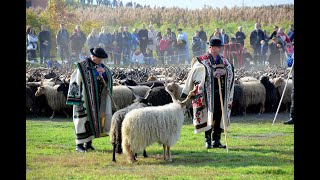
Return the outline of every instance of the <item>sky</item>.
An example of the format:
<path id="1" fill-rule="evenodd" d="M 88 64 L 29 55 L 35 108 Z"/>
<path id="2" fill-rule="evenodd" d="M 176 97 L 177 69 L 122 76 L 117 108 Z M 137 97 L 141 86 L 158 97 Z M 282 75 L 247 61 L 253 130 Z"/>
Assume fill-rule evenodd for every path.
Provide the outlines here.
<path id="1" fill-rule="evenodd" d="M 128 2 L 132 1 L 132 3 L 136 2 L 142 5 L 150 5 L 151 7 L 158 6 L 172 7 L 174 6 L 183 8 L 194 9 L 201 8 L 205 6 L 203 5 L 208 5 L 214 8 L 222 8 L 226 6 L 226 7 L 230 8 L 236 6 L 241 7 L 244 3 L 244 6 L 256 6 L 269 5 L 290 4 L 294 4 L 294 0 L 122 0 L 122 1 L 124 5 Z"/>

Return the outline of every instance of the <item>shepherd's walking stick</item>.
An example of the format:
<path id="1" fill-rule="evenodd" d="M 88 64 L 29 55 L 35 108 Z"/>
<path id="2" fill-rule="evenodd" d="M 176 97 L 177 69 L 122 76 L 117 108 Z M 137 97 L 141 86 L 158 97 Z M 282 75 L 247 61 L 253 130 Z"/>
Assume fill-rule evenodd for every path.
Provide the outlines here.
<path id="1" fill-rule="evenodd" d="M 221 90 L 221 86 L 220 77 L 218 78 L 219 92 L 220 100 L 222 115 L 223 122 L 224 126 L 224 130 L 226 145 L 227 153 L 228 151 L 227 135 L 226 126 L 225 115 L 223 103 L 222 93 Z"/>
<path id="2" fill-rule="evenodd" d="M 287 80 L 283 91 L 282 94 L 278 107 L 272 124 L 273 126 L 276 119 L 277 115 L 281 105 L 281 103 L 285 93 L 286 87 L 288 83 L 292 70 L 294 66 L 294 60 L 291 67 L 291 68 L 289 72 Z"/>

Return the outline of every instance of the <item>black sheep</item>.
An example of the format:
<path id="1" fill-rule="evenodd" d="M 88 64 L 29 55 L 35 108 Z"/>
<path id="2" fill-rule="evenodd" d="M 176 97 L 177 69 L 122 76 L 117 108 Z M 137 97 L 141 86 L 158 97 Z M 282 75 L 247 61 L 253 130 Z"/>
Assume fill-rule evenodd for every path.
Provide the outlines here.
<path id="1" fill-rule="evenodd" d="M 240 85 L 236 84 L 234 86 L 234 92 L 232 106 L 231 115 L 235 116 L 236 115 L 243 115 L 244 109 L 244 103 L 243 105 L 244 99 L 243 89 Z"/>
<path id="2" fill-rule="evenodd" d="M 266 97 L 265 108 L 265 112 L 276 112 L 277 106 L 279 101 L 279 97 L 278 92 L 274 84 L 270 82 L 269 77 L 269 76 L 264 75 L 260 77 L 260 81 L 264 86 L 266 90 Z"/>

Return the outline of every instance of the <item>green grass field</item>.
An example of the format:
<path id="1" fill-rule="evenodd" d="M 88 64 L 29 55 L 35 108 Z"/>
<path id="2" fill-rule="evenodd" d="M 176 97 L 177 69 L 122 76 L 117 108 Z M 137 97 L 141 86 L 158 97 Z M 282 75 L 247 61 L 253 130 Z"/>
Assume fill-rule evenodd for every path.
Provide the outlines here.
<path id="1" fill-rule="evenodd" d="M 96 149 L 96 151 L 83 154 L 75 152 L 74 131 L 72 119 L 58 118 L 52 120 L 48 118 L 41 118 L 37 119 L 29 118 L 26 119 L 26 179 L 140 179 L 242 179 L 251 179 L 255 180 L 260 179 L 280 179 L 287 180 L 294 179 L 294 125 L 283 125 L 283 122 L 287 120 L 290 115 L 282 113 L 278 115 L 275 125 L 272 125 L 274 115 L 270 114 L 258 115 L 254 114 L 243 117 L 231 117 L 231 124 L 227 132 L 227 136 L 229 152 L 224 149 L 205 149 L 204 133 L 198 134 L 193 134 L 193 127 L 190 119 L 186 119 L 182 129 L 180 140 L 171 149 L 173 162 L 167 162 L 162 159 L 163 150 L 162 145 L 154 144 L 146 148 L 149 158 L 143 158 L 142 153 L 138 153 L 137 163 L 128 164 L 124 155 L 116 155 L 117 163 L 112 162 L 112 148 L 109 137 L 98 138 L 93 140 L 93 144 Z M 225 145 L 224 134 L 222 134 L 222 143 Z"/>

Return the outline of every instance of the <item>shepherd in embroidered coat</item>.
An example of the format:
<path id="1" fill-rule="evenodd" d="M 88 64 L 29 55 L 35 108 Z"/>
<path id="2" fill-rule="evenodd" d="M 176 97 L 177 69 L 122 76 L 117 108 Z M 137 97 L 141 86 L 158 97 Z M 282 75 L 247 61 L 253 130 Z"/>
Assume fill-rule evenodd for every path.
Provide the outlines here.
<path id="1" fill-rule="evenodd" d="M 111 99 L 113 87 L 113 81 L 111 72 L 102 62 L 103 59 L 109 57 L 102 48 L 90 48 L 91 57 L 81 61 L 77 62 L 77 67 L 71 76 L 70 85 L 68 92 L 66 104 L 73 105 L 73 120 L 75 128 L 75 133 L 76 151 L 81 152 L 85 152 L 88 150 L 94 150 L 92 143 L 92 139 L 107 136 L 110 130 L 112 114 L 112 108 Z"/>
<path id="2" fill-rule="evenodd" d="M 216 147 L 225 148 L 220 142 L 221 137 L 221 133 L 224 128 L 223 123 L 219 93 L 218 78 L 220 78 L 223 101 L 226 122 L 226 129 L 230 123 L 231 105 L 233 100 L 234 84 L 234 67 L 225 57 L 219 54 L 221 50 L 221 40 L 217 39 L 211 39 L 209 43 L 210 47 L 207 52 L 207 53 L 201 56 L 193 58 L 191 65 L 192 68 L 189 73 L 184 87 L 181 96 L 183 99 L 192 89 L 196 88 L 195 95 L 192 101 L 193 107 L 193 117 L 194 133 L 196 134 L 201 132 L 205 132 L 206 146 L 208 148 Z M 211 139 L 214 141 L 212 145 Z"/>

